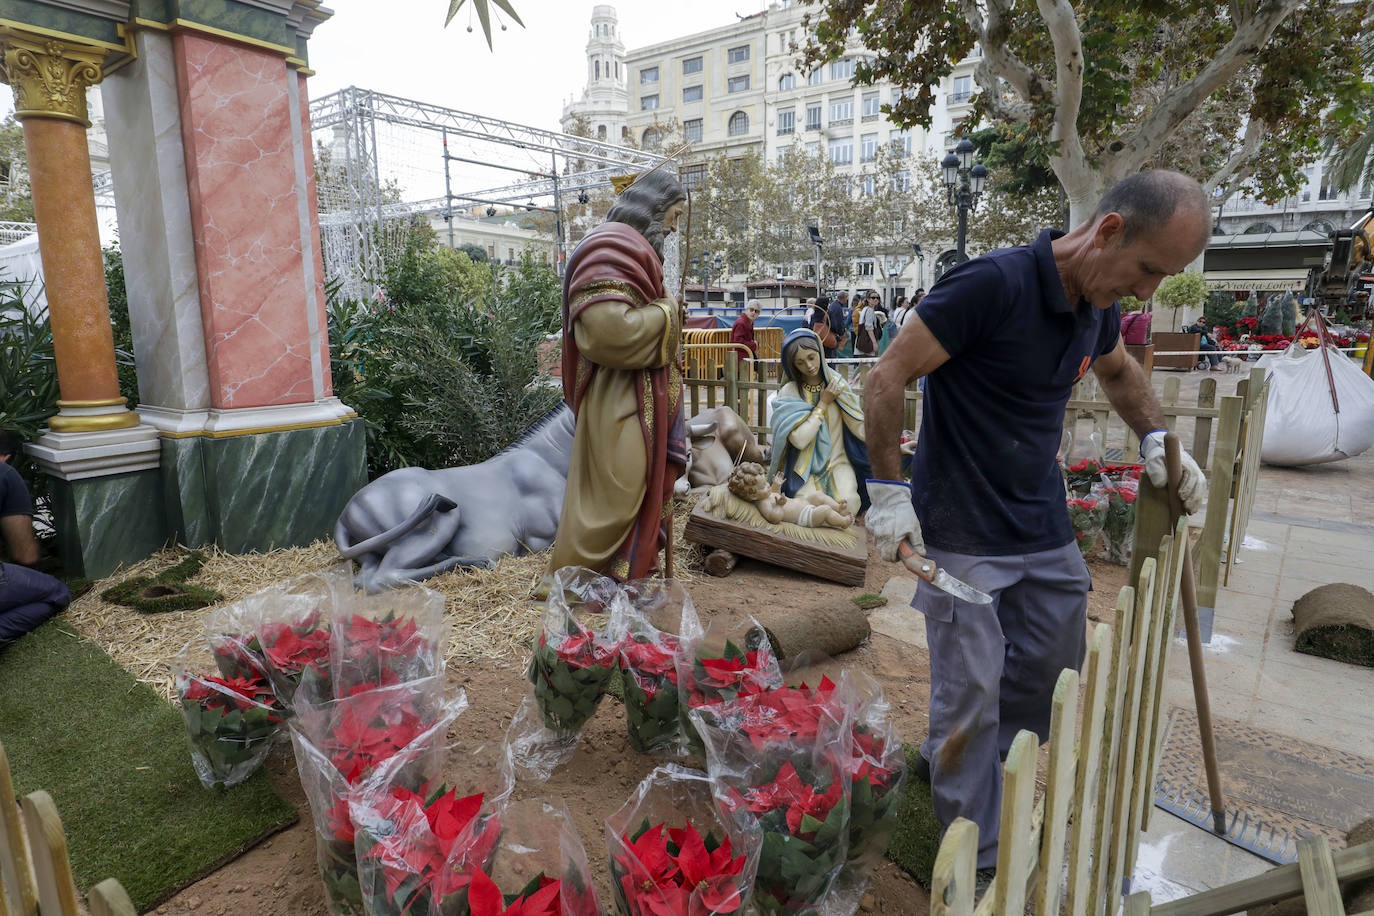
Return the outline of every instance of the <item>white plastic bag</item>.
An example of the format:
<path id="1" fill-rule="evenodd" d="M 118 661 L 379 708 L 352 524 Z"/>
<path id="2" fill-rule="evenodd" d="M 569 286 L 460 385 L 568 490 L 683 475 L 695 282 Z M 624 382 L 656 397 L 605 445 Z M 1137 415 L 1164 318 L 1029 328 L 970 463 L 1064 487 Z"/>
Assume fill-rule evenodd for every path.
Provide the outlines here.
<path id="1" fill-rule="evenodd" d="M 1261 458 L 1270 465 L 1297 466 L 1338 461 L 1361 454 L 1374 444 L 1374 380 L 1364 374 L 1348 357 L 1333 346 L 1328 349 L 1331 377 L 1339 405 L 1339 414 L 1333 406 L 1324 360 L 1319 350 L 1308 350 L 1296 344 L 1285 350 L 1267 354 L 1257 363 L 1267 371 L 1270 386 Z"/>

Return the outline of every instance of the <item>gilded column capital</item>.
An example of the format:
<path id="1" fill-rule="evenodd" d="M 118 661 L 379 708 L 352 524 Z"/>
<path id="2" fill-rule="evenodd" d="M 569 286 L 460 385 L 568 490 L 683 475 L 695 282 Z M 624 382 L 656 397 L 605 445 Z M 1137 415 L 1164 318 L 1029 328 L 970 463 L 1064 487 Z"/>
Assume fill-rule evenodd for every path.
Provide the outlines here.
<path id="1" fill-rule="evenodd" d="M 101 80 L 105 52 L 97 47 L 4 29 L 0 33 L 0 80 L 12 86 L 15 102 L 15 117 L 20 120 L 30 117 L 53 118 L 73 121 L 89 127 L 85 90 Z"/>

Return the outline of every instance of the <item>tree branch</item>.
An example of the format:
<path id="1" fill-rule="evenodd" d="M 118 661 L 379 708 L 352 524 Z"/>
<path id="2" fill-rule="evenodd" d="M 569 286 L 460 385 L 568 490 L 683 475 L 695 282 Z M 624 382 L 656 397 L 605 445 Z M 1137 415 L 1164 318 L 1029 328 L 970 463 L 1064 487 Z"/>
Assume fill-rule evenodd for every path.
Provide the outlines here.
<path id="1" fill-rule="evenodd" d="M 1006 0 L 987 0 L 988 19 L 985 23 L 976 0 L 960 0 L 960 6 L 969 25 L 976 33 L 985 58 L 979 68 L 986 66 L 993 75 L 1005 81 L 1028 103 L 1032 103 L 1045 94 L 1044 82 L 1039 75 L 1015 56 L 1007 46 L 1006 39 L 1009 28 L 1005 21 Z"/>
<path id="2" fill-rule="evenodd" d="M 1265 125 L 1257 119 L 1252 119 L 1247 122 L 1241 146 L 1221 167 L 1203 183 L 1203 189 L 1210 198 L 1216 189 L 1232 178 L 1241 179 L 1250 173 L 1253 159 L 1260 150 L 1265 131 Z M 1228 189 L 1225 197 L 1229 197 L 1233 191 Z M 1232 182 L 1231 187 L 1234 188 L 1236 182 Z"/>
<path id="3" fill-rule="evenodd" d="M 1014 123 L 1029 123 L 1034 108 L 1028 103 L 1012 101 L 1006 98 L 996 77 L 992 75 L 985 58 L 974 70 L 974 80 L 984 92 L 980 99 L 986 105 L 990 115 L 994 118 Z"/>
<path id="4" fill-rule="evenodd" d="M 1102 169 L 1110 184 L 1138 171 L 1160 148 L 1170 134 L 1211 94 L 1224 85 L 1251 59 L 1256 55 L 1282 21 L 1299 7 L 1304 0 L 1260 0 L 1249 16 L 1237 22 L 1235 34 L 1212 60 L 1187 82 L 1163 96 L 1159 104 L 1143 121 L 1120 152 L 1107 158 Z"/>
<path id="5" fill-rule="evenodd" d="M 1068 0 L 1037 0 L 1038 9 L 1049 30 L 1054 48 L 1056 64 L 1056 88 L 1057 102 L 1050 139 L 1058 144 L 1057 151 L 1050 159 L 1067 163 L 1083 163 L 1086 159 L 1077 125 L 1083 91 L 1083 56 L 1081 36 L 1073 7 Z M 1061 175 L 1061 180 L 1067 181 L 1069 176 Z"/>

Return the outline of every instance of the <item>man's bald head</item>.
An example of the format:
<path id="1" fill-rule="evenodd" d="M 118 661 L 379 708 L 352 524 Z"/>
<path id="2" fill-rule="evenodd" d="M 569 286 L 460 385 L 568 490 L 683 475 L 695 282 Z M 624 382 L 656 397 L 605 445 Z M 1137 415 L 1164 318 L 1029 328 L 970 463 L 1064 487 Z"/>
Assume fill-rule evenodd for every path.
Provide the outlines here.
<path id="1" fill-rule="evenodd" d="M 1094 223 L 1111 212 L 1122 216 L 1123 244 L 1129 244 L 1137 238 L 1163 230 L 1177 213 L 1193 215 L 1199 235 L 1199 247 L 1205 245 L 1210 225 L 1210 203 L 1200 184 L 1192 178 L 1179 172 L 1166 169 L 1156 169 L 1138 173 L 1118 183 L 1102 197 L 1091 219 Z"/>

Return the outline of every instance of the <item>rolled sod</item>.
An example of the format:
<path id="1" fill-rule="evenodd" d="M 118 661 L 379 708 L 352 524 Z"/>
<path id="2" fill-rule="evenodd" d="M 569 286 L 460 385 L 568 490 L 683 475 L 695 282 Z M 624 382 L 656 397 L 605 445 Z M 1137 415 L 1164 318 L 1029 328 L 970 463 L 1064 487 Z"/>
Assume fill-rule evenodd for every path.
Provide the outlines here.
<path id="1" fill-rule="evenodd" d="M 1361 587 L 1345 583 L 1336 583 L 1318 587 L 1308 592 L 1294 603 L 1295 647 L 1297 651 L 1352 664 L 1374 667 L 1374 594 Z"/>
<path id="2" fill-rule="evenodd" d="M 0 741 L 4 742 L 17 795 L 45 789 L 53 798 L 67 838 L 69 857 L 78 886 L 84 892 L 106 878 L 118 878 L 140 913 L 148 911 L 180 889 L 298 819 L 297 811 L 278 796 L 263 771 L 233 789 L 213 791 L 202 788 L 192 767 L 181 713 L 58 618 L 0 650 Z"/>
<path id="3" fill-rule="evenodd" d="M 930 785 L 915 775 L 915 767 L 919 749 L 916 745 L 904 744 L 907 776 L 898 808 L 898 822 L 886 855 L 925 888 L 930 889 L 934 864 L 943 828 L 934 813 Z"/>

